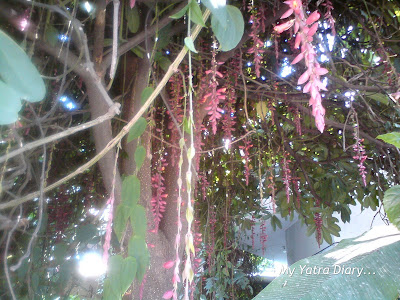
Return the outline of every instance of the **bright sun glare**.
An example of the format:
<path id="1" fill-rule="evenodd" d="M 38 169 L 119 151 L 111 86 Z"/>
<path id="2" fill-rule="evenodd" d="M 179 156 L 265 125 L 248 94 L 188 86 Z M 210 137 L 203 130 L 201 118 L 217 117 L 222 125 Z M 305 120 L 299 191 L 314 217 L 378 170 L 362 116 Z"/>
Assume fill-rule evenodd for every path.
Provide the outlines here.
<path id="1" fill-rule="evenodd" d="M 85 277 L 98 277 L 102 275 L 106 272 L 106 267 L 104 263 L 103 264 L 102 256 L 97 252 L 88 252 L 81 257 L 79 261 L 79 269 L 78 269 L 80 274 Z"/>

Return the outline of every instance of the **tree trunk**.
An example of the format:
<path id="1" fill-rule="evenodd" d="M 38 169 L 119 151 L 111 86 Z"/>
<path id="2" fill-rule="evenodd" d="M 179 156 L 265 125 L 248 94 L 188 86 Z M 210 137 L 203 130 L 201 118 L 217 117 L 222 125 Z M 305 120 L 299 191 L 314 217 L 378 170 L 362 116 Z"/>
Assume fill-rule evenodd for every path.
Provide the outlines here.
<path id="1" fill-rule="evenodd" d="M 145 206 L 148 225 L 148 232 L 146 240 L 149 247 L 150 257 L 150 266 L 145 276 L 145 280 L 142 286 L 135 281 L 134 295 L 134 299 L 139 299 L 142 289 L 142 299 L 157 300 L 162 299 L 164 292 L 172 288 L 172 270 L 166 270 L 162 266 L 166 261 L 174 259 L 174 239 L 167 239 L 163 231 L 158 231 L 158 233 L 151 232 L 155 225 L 152 211 L 151 200 L 152 196 L 151 173 L 151 164 L 152 152 L 150 127 L 146 131 L 140 138 L 140 144 L 146 148 L 146 158 L 138 174 L 138 177 L 141 183 L 141 197 L 140 204 Z M 125 101 L 123 110 L 125 119 L 130 120 L 137 112 L 141 106 L 141 96 L 142 92 L 147 85 L 147 74 L 149 74 L 150 66 L 149 62 L 145 59 L 140 60 L 136 58 L 127 57 L 127 69 L 126 78 L 130 81 L 133 77 L 133 89 L 130 97 Z M 123 159 L 122 164 L 122 170 L 125 175 L 133 174 L 136 168 L 134 158 L 135 151 L 139 141 L 135 140 L 129 143 L 123 143 L 127 158 Z M 171 226 L 176 228 L 176 224 L 173 220 Z"/>

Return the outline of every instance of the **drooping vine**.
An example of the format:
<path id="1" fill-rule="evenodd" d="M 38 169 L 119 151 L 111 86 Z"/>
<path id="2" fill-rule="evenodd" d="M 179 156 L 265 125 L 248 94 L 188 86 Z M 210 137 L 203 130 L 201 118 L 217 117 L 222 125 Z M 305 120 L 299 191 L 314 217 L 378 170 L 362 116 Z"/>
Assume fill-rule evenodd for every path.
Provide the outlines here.
<path id="1" fill-rule="evenodd" d="M 274 28 L 277 33 L 281 33 L 294 26 L 294 33 L 296 34 L 295 45 L 296 50 L 301 44 L 301 51 L 292 62 L 293 65 L 304 59 L 304 62 L 307 69 L 299 78 L 297 84 L 300 85 L 304 84 L 303 93 L 309 93 L 311 97 L 309 101 L 309 105 L 312 106 L 312 114 L 315 118 L 315 125 L 322 134 L 325 126 L 325 122 L 324 118 L 325 114 L 325 110 L 322 104 L 321 90 L 326 91 L 326 88 L 319 77 L 328 73 L 327 69 L 321 67 L 317 60 L 317 55 L 313 45 L 313 37 L 317 31 L 318 27 L 318 22 L 320 15 L 318 11 L 315 11 L 306 18 L 306 14 L 301 0 L 290 0 L 285 2 L 290 8 L 280 17 L 283 19 L 287 18 L 294 14 L 295 18 L 282 24 L 278 25 Z"/>

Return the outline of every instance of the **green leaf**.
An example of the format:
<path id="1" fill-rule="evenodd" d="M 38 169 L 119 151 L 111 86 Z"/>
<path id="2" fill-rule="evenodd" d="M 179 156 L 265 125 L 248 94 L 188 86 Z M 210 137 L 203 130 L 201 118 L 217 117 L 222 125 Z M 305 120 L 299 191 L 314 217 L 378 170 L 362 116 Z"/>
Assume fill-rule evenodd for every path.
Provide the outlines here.
<path id="1" fill-rule="evenodd" d="M 227 27 L 227 20 L 228 18 L 227 13 L 227 9 L 225 9 L 225 6 L 217 7 L 216 7 L 212 4 L 210 0 L 202 0 L 201 3 L 205 5 L 211 12 L 212 13 L 212 17 L 216 18 L 221 25 L 225 28 Z"/>
<path id="2" fill-rule="evenodd" d="M 175 14 L 171 16 L 170 17 L 170 18 L 175 19 L 179 19 L 185 15 L 187 10 L 189 9 L 189 4 L 187 5 L 178 12 Z"/>
<path id="3" fill-rule="evenodd" d="M 54 47 L 58 42 L 58 38 L 59 34 L 57 30 L 54 26 L 50 25 L 47 25 L 45 33 L 45 40 L 48 41 L 49 44 Z"/>
<path id="4" fill-rule="evenodd" d="M 110 258 L 108 276 L 110 283 L 111 288 L 116 295 L 123 295 L 129 287 L 133 281 L 136 275 L 137 269 L 137 263 L 135 257 L 128 257 L 124 259 L 121 255 L 115 255 Z"/>
<path id="5" fill-rule="evenodd" d="M 128 254 L 133 257 L 136 258 L 137 266 L 137 271 L 136 276 L 139 282 L 142 282 L 144 275 L 146 272 L 148 268 L 150 259 L 149 254 L 146 243 L 144 237 L 134 235 L 129 242 L 128 247 Z"/>
<path id="6" fill-rule="evenodd" d="M 111 282 L 109 278 L 108 278 L 104 281 L 103 290 L 102 300 L 118 300 L 122 299 L 121 295 L 120 295 L 116 293 L 115 292 L 112 287 Z"/>
<path id="7" fill-rule="evenodd" d="M 58 289 L 59 289 L 61 293 L 65 284 L 71 277 L 74 272 L 76 272 L 76 265 L 73 261 L 69 260 L 65 260 L 63 264 L 60 265 L 59 270 L 57 283 Z"/>
<path id="8" fill-rule="evenodd" d="M 4 83 L 17 92 L 21 99 L 33 102 L 41 101 L 44 97 L 46 92 L 45 85 L 38 71 L 24 51 L 7 35 L 2 31 L 0 29 L 0 78 Z M 0 94 L 1 98 L 4 96 Z"/>
<path id="9" fill-rule="evenodd" d="M 125 10 L 126 14 L 127 25 L 129 30 L 131 33 L 135 33 L 138 31 L 140 23 L 139 24 L 140 20 L 139 13 L 137 8 L 136 6 L 131 9 Z"/>
<path id="10" fill-rule="evenodd" d="M 168 46 L 171 41 L 171 37 L 173 36 L 172 27 L 172 23 L 169 23 L 169 24 L 160 30 L 159 30 L 158 34 L 158 38 L 156 46 L 156 49 L 162 49 Z"/>
<path id="11" fill-rule="evenodd" d="M 124 229 L 125 231 L 127 220 L 128 222 L 129 217 L 131 214 L 132 207 L 130 207 L 123 203 L 120 203 L 117 207 L 114 219 L 113 225 L 113 229 L 119 241 L 120 240 L 121 240 Z"/>
<path id="12" fill-rule="evenodd" d="M 399 230 L 400 228 L 400 185 L 397 185 L 392 187 L 385 191 L 383 199 L 383 203 L 385 211 L 391 223 L 395 225 Z"/>
<path id="13" fill-rule="evenodd" d="M 141 145 L 137 147 L 135 152 L 134 157 L 136 165 L 136 169 L 139 170 L 142 166 L 144 162 L 146 155 L 146 148 L 145 150 L 144 146 Z"/>
<path id="14" fill-rule="evenodd" d="M 189 12 L 191 21 L 203 27 L 206 27 L 205 22 L 204 24 L 202 13 L 199 5 L 196 0 L 191 0 L 189 4 Z"/>
<path id="15" fill-rule="evenodd" d="M 127 140 L 128 143 L 141 136 L 144 132 L 147 126 L 147 122 L 145 118 L 141 117 L 140 117 L 136 123 L 133 126 L 129 132 Z"/>
<path id="16" fill-rule="evenodd" d="M 122 187 L 121 195 L 122 201 L 126 205 L 133 207 L 138 203 L 140 196 L 140 182 L 136 175 L 130 175 L 123 180 Z"/>
<path id="17" fill-rule="evenodd" d="M 365 93 L 366 96 L 380 103 L 387 105 L 389 104 L 389 101 L 387 95 L 380 93 Z"/>
<path id="18" fill-rule="evenodd" d="M 145 238 L 146 237 L 147 227 L 147 222 L 146 211 L 144 207 L 140 205 L 136 205 L 134 209 L 133 208 L 132 213 L 130 217 L 131 221 L 132 229 L 135 235 L 138 236 Z"/>
<path id="19" fill-rule="evenodd" d="M 0 125 L 4 125 L 13 123 L 18 120 L 18 113 L 22 107 L 21 98 L 20 94 L 8 85 L 4 83 L 4 82 L 0 80 Z"/>
<path id="20" fill-rule="evenodd" d="M 132 48 L 131 51 L 138 56 L 138 57 L 143 59 L 144 57 L 144 55 L 140 47 L 134 47 L 136 48 Z"/>
<path id="21" fill-rule="evenodd" d="M 184 40 L 186 47 L 191 51 L 195 53 L 198 53 L 196 49 L 195 48 L 193 41 L 191 37 L 186 37 Z"/>
<path id="22" fill-rule="evenodd" d="M 391 144 L 397 147 L 398 148 L 400 148 L 400 132 L 392 132 L 387 134 L 379 135 L 378 134 L 377 139 L 380 139 L 387 143 Z"/>
<path id="23" fill-rule="evenodd" d="M 190 134 L 192 129 L 191 123 L 190 120 L 189 122 L 190 118 L 188 120 L 185 116 L 183 119 L 183 128 L 186 133 Z M 183 145 L 182 146 L 183 148 Z"/>
<path id="24" fill-rule="evenodd" d="M 36 272 L 32 274 L 31 281 L 31 286 L 33 290 L 34 291 L 36 292 L 38 288 L 39 284 L 39 278 L 40 280 L 38 273 L 36 273 Z"/>
<path id="25" fill-rule="evenodd" d="M 147 87 L 142 91 L 141 96 L 141 101 L 142 105 L 143 105 L 154 91 L 154 88 L 152 87 Z"/>
<path id="26" fill-rule="evenodd" d="M 227 14 L 226 22 L 226 26 L 220 22 L 220 18 L 212 15 L 211 21 L 212 29 L 220 44 L 220 49 L 223 51 L 227 51 L 231 50 L 237 46 L 241 39 L 243 35 L 244 29 L 244 22 L 243 17 L 239 9 L 231 5 L 227 5 L 222 9 L 226 9 L 226 16 Z"/>
<path id="27" fill-rule="evenodd" d="M 96 235 L 97 231 L 97 229 L 95 225 L 91 224 L 86 224 L 88 225 L 83 225 L 78 227 L 76 234 L 76 241 L 87 243 L 88 242 Z"/>
<path id="28" fill-rule="evenodd" d="M 54 257 L 57 264 L 62 264 L 65 259 L 67 253 L 68 247 L 66 243 L 61 242 L 56 245 L 54 251 Z"/>
<path id="29" fill-rule="evenodd" d="M 157 60 L 158 65 L 160 66 L 163 71 L 167 72 L 169 68 L 170 64 L 171 66 L 171 61 L 166 57 L 162 56 Z"/>

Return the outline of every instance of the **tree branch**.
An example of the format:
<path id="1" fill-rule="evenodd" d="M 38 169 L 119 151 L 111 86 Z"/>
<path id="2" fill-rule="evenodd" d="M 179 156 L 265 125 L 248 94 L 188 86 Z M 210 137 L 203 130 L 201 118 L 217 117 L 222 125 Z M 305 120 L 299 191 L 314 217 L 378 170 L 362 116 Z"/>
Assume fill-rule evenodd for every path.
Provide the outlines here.
<path id="1" fill-rule="evenodd" d="M 47 137 L 27 144 L 22 147 L 4 155 L 4 156 L 0 157 L 0 163 L 2 163 L 13 157 L 14 157 L 23 153 L 26 151 L 34 149 L 40 146 L 54 141 L 73 134 L 80 131 L 90 128 L 112 118 L 116 115 L 116 111 L 113 106 L 109 110 L 109 112 L 93 120 L 77 126 L 68 129 L 64 131 Z"/>
<path id="2" fill-rule="evenodd" d="M 182 8 L 186 6 L 187 2 L 183 2 L 175 8 L 166 16 L 154 25 L 147 29 L 146 32 L 144 30 L 137 34 L 126 42 L 120 45 L 118 49 L 118 57 L 124 54 L 133 48 L 137 46 L 142 43 L 145 39 L 150 37 L 154 35 L 157 31 L 163 28 L 173 21 L 169 16 L 179 12 Z M 107 68 L 110 67 L 112 60 L 112 53 L 109 53 L 103 58 L 102 67 L 104 73 Z"/>
<path id="3" fill-rule="evenodd" d="M 379 147 L 384 148 L 391 148 L 396 149 L 396 147 L 390 144 L 385 143 L 374 138 L 368 134 L 362 131 L 359 131 L 359 135 L 370 142 L 375 144 Z M 349 131 L 354 131 L 354 128 L 350 125 L 340 123 L 329 119 L 325 117 L 325 121 L 326 125 L 339 129 Z M 310 109 L 307 108 L 302 105 L 295 103 L 291 103 L 304 113 L 308 114 L 310 117 L 311 115 Z"/>

